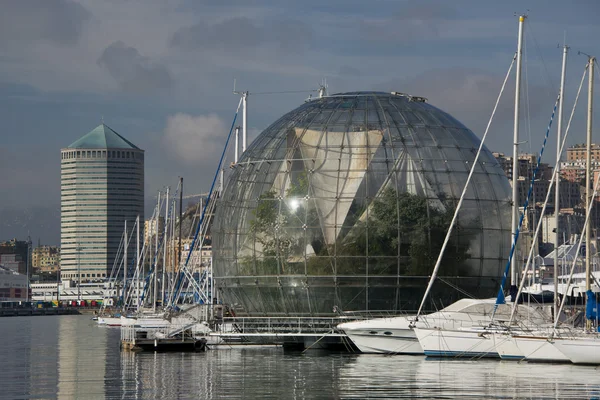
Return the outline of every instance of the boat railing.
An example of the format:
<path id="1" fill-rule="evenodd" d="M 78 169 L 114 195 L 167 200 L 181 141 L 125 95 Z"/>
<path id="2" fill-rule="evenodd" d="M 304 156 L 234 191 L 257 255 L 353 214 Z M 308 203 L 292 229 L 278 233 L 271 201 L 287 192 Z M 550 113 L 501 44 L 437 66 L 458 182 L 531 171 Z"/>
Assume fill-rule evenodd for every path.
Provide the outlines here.
<path id="1" fill-rule="evenodd" d="M 234 332 L 241 333 L 280 333 L 309 334 L 322 333 L 334 331 L 340 322 L 340 318 L 322 317 L 225 317 L 223 320 L 223 325 L 232 327 Z"/>

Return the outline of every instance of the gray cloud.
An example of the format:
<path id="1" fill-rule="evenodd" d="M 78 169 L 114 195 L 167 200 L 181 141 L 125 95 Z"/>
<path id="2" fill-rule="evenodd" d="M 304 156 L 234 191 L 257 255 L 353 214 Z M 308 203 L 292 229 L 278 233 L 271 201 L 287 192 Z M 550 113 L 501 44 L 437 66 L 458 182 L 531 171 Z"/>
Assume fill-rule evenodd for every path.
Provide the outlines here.
<path id="1" fill-rule="evenodd" d="M 127 46 L 121 41 L 117 41 L 105 48 L 97 62 L 100 66 L 105 67 L 113 78 L 118 82 L 122 89 L 126 91 L 140 93 L 169 88 L 174 84 L 170 73 L 166 66 L 154 63 L 147 57 L 141 55 L 136 48 Z"/>
<path id="2" fill-rule="evenodd" d="M 221 49 L 225 51 L 237 50 L 245 48 L 254 47 L 260 45 L 265 39 L 263 30 L 254 24 L 253 21 L 245 17 L 235 17 L 212 25 L 202 22 L 196 24 L 189 27 L 185 27 L 178 30 L 173 36 L 171 40 L 171 46 L 189 49 Z"/>
<path id="3" fill-rule="evenodd" d="M 300 21 L 291 19 L 280 20 L 259 25 L 252 19 L 245 17 L 235 17 L 213 24 L 202 22 L 177 30 L 171 39 L 170 44 L 173 47 L 191 50 L 219 50 L 225 53 L 233 51 L 251 51 L 261 46 L 270 46 L 281 51 L 291 53 L 303 52 L 309 48 L 313 39 L 313 32 L 311 27 Z"/>
<path id="4" fill-rule="evenodd" d="M 0 16 L 0 41 L 32 41 L 39 40 L 48 41 L 64 45 L 73 45 L 79 40 L 86 22 L 91 18 L 91 14 L 80 4 L 67 0 L 57 0 L 50 2 L 46 0 L 20 0 L 16 1 L 3 1 Z"/>
<path id="5" fill-rule="evenodd" d="M 178 113 L 168 117 L 166 126 L 164 130 L 163 143 L 177 158 L 187 164 L 194 165 L 205 163 L 209 160 L 213 162 L 216 156 L 220 153 L 225 142 L 228 131 L 225 122 L 214 113 L 203 115 L 195 116 L 183 113 Z"/>
<path id="6" fill-rule="evenodd" d="M 394 90 L 420 96 L 426 97 L 429 103 L 451 114 L 480 136 L 483 135 L 505 76 L 493 72 L 470 68 L 448 68 L 426 71 L 410 79 L 402 79 L 392 80 L 375 87 L 381 90 Z M 511 137 L 514 108 L 514 71 L 513 78 L 509 80 L 495 116 L 491 131 L 496 133 L 491 136 L 487 147 L 504 151 L 510 142 L 507 138 Z M 544 133 L 555 99 L 544 87 L 530 83 L 528 88 L 529 102 L 529 114 L 531 118 L 533 132 L 536 136 Z M 522 97 L 522 110 L 527 110 L 527 99 L 523 88 Z M 523 124 L 522 129 L 523 138 L 528 124 Z M 522 111 L 522 119 L 526 118 L 527 111 Z M 532 143 L 534 149 L 538 143 Z M 501 136 L 497 132 L 504 132 Z"/>
<path id="7" fill-rule="evenodd" d="M 351 66 L 346 65 L 342 65 L 339 69 L 338 71 L 338 75 L 345 76 L 350 76 L 354 77 L 361 76 L 362 74 L 360 70 Z"/>
<path id="8" fill-rule="evenodd" d="M 365 19 L 360 22 L 359 26 L 361 31 L 367 39 L 382 41 L 396 41 L 405 42 L 439 37 L 441 29 L 447 26 L 448 22 L 456 17 L 456 10 L 447 4 L 430 2 L 429 4 L 409 5 L 386 18 L 370 19 Z"/>

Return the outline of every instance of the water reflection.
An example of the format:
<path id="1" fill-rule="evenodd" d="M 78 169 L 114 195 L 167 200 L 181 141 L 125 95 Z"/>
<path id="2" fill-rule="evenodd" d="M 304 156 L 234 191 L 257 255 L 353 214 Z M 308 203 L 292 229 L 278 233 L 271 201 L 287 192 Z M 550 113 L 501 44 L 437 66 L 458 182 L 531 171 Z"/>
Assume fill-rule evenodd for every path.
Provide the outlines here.
<path id="1" fill-rule="evenodd" d="M 280 348 L 266 348 L 222 350 L 211 350 L 205 353 L 136 353 L 119 351 L 119 329 L 99 328 L 85 316 L 3 318 L 0 322 L 0 336 L 5 341 L 0 348 L 0 399 L 31 398 L 88 399 L 252 398 L 289 399 L 320 398 L 460 398 L 600 398 L 600 386 L 597 368 L 569 365 L 532 364 L 489 360 L 432 360 L 417 356 L 391 356 L 336 354 L 311 350 L 305 353 L 284 351 Z"/>
<path id="2" fill-rule="evenodd" d="M 585 367 L 568 364 L 538 364 L 491 360 L 461 360 L 427 359 L 417 356 L 394 356 L 358 355 L 353 362 L 343 367 L 341 372 L 345 398 L 362 398 L 375 394 L 388 397 L 431 398 L 550 398 L 600 398 L 600 386 L 597 376 L 598 370 L 593 367 Z"/>

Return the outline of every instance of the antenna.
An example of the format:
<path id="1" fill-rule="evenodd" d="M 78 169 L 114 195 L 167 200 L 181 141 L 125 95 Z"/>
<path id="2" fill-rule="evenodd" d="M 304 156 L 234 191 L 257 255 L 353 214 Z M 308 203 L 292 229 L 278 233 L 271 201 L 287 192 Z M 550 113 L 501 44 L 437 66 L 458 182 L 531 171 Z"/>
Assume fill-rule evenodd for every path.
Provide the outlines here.
<path id="1" fill-rule="evenodd" d="M 323 78 L 321 82 L 321 84 L 319 84 L 319 90 L 318 88 L 319 98 L 320 98 L 324 97 L 328 95 L 328 86 L 326 80 L 326 78 Z"/>

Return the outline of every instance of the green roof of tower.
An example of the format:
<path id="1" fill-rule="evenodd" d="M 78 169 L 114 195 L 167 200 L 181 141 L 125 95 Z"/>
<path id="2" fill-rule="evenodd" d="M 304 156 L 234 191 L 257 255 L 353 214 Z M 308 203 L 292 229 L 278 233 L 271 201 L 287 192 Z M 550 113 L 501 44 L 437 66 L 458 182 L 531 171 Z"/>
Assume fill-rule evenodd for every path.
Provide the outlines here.
<path id="1" fill-rule="evenodd" d="M 102 148 L 111 148 L 140 149 L 106 125 L 102 124 L 97 127 L 85 135 L 68 146 L 68 148 L 83 148 L 87 149 Z"/>

